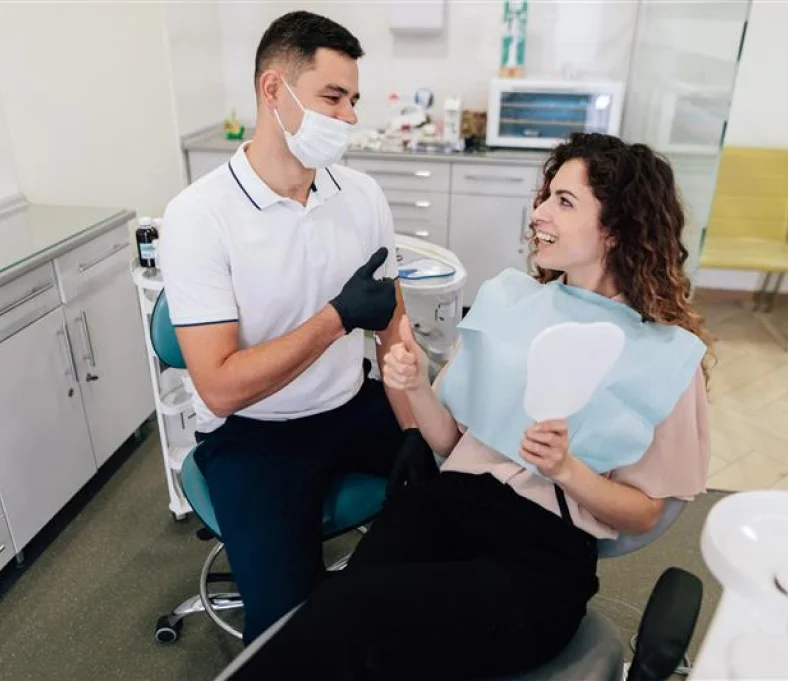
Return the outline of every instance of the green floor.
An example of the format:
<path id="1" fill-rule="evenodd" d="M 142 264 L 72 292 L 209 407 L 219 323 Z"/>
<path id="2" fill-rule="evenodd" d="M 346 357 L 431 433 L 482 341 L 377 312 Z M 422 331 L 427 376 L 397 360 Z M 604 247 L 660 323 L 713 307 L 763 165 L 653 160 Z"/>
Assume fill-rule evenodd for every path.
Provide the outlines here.
<path id="1" fill-rule="evenodd" d="M 4 570 L 0 604 L 0 677 L 3 681 L 98 680 L 149 681 L 210 681 L 240 650 L 240 644 L 199 615 L 187 618 L 180 642 L 170 646 L 158 646 L 152 637 L 155 618 L 196 591 L 197 576 L 209 546 L 194 536 L 198 523 L 192 518 L 178 524 L 169 513 L 158 442 L 154 434 L 139 447 L 55 539 L 17 576 Z M 627 637 L 637 629 L 638 615 L 632 608 L 642 608 L 656 579 L 665 568 L 674 564 L 696 573 L 706 584 L 703 610 L 691 652 L 695 651 L 719 597 L 719 589 L 704 566 L 698 550 L 700 530 L 708 510 L 723 495 L 711 492 L 690 505 L 671 532 L 653 546 L 631 556 L 601 563 L 602 590 L 594 605 L 613 618 Z"/>

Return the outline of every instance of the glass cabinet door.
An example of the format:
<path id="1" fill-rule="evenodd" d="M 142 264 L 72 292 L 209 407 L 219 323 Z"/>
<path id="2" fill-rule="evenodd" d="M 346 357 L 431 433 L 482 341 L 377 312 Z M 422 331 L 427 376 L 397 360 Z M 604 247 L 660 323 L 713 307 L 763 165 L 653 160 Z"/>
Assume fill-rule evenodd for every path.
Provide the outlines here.
<path id="1" fill-rule="evenodd" d="M 685 242 L 690 254 L 687 266 L 688 273 L 693 279 L 697 271 L 703 234 L 709 216 L 716 183 L 716 178 L 751 0 L 729 0 L 723 3 L 675 2 L 668 0 L 650 0 L 640 4 L 632 55 L 622 127 L 622 137 L 630 142 L 643 142 L 668 157 L 672 164 L 687 212 Z"/>

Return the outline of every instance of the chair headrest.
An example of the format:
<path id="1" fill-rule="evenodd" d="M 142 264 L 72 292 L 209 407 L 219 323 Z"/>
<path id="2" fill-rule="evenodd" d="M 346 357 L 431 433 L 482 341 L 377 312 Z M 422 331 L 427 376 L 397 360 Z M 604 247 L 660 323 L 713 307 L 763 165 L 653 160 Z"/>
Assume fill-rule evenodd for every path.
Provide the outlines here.
<path id="1" fill-rule="evenodd" d="M 167 299 L 163 289 L 155 302 L 150 321 L 150 336 L 153 349 L 156 354 L 163 363 L 170 367 L 178 369 L 185 369 L 186 365 L 170 317 Z"/>

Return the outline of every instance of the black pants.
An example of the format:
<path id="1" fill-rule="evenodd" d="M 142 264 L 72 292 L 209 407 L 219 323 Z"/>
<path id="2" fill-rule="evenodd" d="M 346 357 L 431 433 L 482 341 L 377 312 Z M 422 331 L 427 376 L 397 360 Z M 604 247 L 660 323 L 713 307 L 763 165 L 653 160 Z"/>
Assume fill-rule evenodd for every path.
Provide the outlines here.
<path id="1" fill-rule="evenodd" d="M 587 601 L 598 591 L 596 540 L 564 519 L 523 498 L 491 476 L 444 473 L 422 488 L 410 487 L 391 503 L 361 542 L 347 570 L 323 583 L 290 621 L 233 679 L 320 679 L 324 680 L 399 679 L 476 679 L 533 668 L 551 659 L 570 641 L 586 611 Z"/>
<path id="2" fill-rule="evenodd" d="M 327 489 L 338 474 L 351 471 L 375 474 L 387 478 L 401 443 L 403 434 L 391 409 L 381 383 L 367 380 L 355 398 L 342 407 L 322 414 L 284 422 L 267 422 L 232 416 L 215 432 L 197 437 L 202 441 L 195 455 L 197 464 L 206 479 L 233 575 L 245 606 L 244 640 L 248 643 L 282 615 L 306 598 L 322 576 L 322 508 Z"/>

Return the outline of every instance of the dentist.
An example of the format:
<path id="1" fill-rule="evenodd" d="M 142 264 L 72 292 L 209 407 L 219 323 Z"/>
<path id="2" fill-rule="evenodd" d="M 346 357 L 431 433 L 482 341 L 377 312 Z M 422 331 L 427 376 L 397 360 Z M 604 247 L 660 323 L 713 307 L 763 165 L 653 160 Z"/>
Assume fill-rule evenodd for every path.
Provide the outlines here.
<path id="1" fill-rule="evenodd" d="M 159 257 L 172 320 L 196 390 L 197 440 L 196 460 L 207 481 L 231 567 L 246 608 L 245 642 L 250 641 L 281 615 L 306 598 L 322 575 L 321 522 L 323 497 L 335 474 L 356 471 L 388 476 L 404 430 L 414 424 L 406 396 L 367 378 L 363 369 L 363 329 L 379 333 L 378 362 L 399 340 L 398 329 L 404 308 L 398 283 L 392 215 L 381 189 L 370 177 L 339 165 L 357 117 L 353 109 L 359 97 L 357 60 L 364 54 L 357 39 L 343 27 L 326 18 L 298 10 L 278 18 L 265 32 L 256 51 L 254 81 L 257 100 L 257 125 L 252 141 L 242 144 L 230 161 L 186 188 L 166 207 Z"/>

